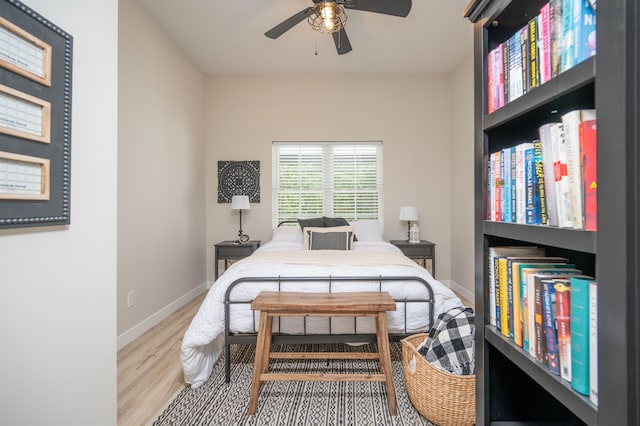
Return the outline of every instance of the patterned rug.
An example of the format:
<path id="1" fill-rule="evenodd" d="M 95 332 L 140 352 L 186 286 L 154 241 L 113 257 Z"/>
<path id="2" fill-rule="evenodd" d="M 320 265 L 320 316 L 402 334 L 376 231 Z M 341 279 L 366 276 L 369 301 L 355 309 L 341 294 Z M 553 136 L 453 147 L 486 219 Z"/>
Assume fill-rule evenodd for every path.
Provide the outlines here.
<path id="1" fill-rule="evenodd" d="M 431 425 L 412 405 L 406 393 L 402 368 L 400 343 L 391 343 L 391 355 L 393 367 L 393 376 L 397 397 L 397 416 L 390 416 L 384 384 L 377 382 L 313 382 L 291 381 L 262 383 L 256 415 L 249 415 L 247 411 L 255 350 L 255 346 L 243 345 L 233 345 L 231 350 L 232 366 L 230 384 L 224 381 L 224 355 L 218 360 L 208 381 L 198 389 L 184 388 L 166 408 L 153 424 L 157 426 L 178 425 L 346 425 Z M 341 372 L 378 373 L 378 362 L 374 360 L 271 360 L 270 371 L 294 372 L 302 373 L 309 372 L 337 373 Z M 305 345 L 306 351 L 376 351 L 375 345 L 352 346 L 340 344 Z M 273 345 L 272 350 L 283 351 L 301 350 L 299 345 Z"/>

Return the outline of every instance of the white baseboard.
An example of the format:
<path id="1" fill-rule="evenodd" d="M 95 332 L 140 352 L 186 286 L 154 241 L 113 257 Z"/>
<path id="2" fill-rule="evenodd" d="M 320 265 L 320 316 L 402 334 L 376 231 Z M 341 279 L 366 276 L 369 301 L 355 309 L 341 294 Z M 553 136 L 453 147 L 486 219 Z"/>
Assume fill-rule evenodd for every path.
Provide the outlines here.
<path id="1" fill-rule="evenodd" d="M 475 299 L 475 293 L 463 287 L 455 282 L 451 280 L 441 280 L 441 282 L 460 295 L 465 299 L 473 303 Z"/>
<path id="2" fill-rule="evenodd" d="M 210 282 L 204 282 L 184 295 L 150 316 L 138 324 L 123 333 L 117 337 L 117 349 L 118 351 L 156 325 L 173 313 L 185 305 L 210 287 Z"/>

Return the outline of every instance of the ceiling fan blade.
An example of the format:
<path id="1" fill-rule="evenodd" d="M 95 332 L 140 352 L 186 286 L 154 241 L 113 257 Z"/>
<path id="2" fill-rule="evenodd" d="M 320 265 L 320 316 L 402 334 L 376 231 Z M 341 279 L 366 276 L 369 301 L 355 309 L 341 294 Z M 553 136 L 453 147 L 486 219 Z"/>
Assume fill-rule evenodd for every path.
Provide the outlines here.
<path id="1" fill-rule="evenodd" d="M 275 39 L 279 37 L 283 34 L 308 17 L 314 11 L 314 7 L 308 7 L 287 19 L 266 32 L 265 31 L 265 36 L 270 38 Z"/>
<path id="2" fill-rule="evenodd" d="M 412 5 L 412 0 L 336 0 L 336 3 L 343 5 L 347 9 L 359 10 L 402 17 L 406 17 L 410 12 Z"/>
<path id="3" fill-rule="evenodd" d="M 339 55 L 345 54 L 351 51 L 352 47 L 349 40 L 344 27 L 338 32 L 333 32 L 332 35 L 337 51 Z"/>

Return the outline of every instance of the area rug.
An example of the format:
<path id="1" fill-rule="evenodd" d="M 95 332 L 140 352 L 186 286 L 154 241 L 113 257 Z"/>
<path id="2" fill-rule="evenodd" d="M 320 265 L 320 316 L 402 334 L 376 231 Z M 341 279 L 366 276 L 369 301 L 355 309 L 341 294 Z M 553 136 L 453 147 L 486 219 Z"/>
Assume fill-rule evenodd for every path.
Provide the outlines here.
<path id="1" fill-rule="evenodd" d="M 393 376 L 397 397 L 397 416 L 391 416 L 388 410 L 385 384 L 377 382 L 305 382 L 293 381 L 264 383 L 261 387 L 256 414 L 250 416 L 247 411 L 255 351 L 255 347 L 250 345 L 233 345 L 231 350 L 232 366 L 230 383 L 224 383 L 224 355 L 218 360 L 208 381 L 198 389 L 184 388 L 164 410 L 153 424 L 157 426 L 178 425 L 348 425 L 432 425 L 419 414 L 410 402 L 405 389 L 401 358 L 401 344 L 393 342 L 391 346 Z M 342 372 L 367 373 L 378 373 L 378 362 L 374 360 L 271 360 L 270 371 L 306 373 L 311 372 L 338 373 Z M 355 346 L 340 344 L 319 344 L 315 345 L 273 345 L 272 350 L 283 351 L 303 350 L 316 352 L 323 351 L 358 351 L 371 352 L 376 351 L 375 345 L 370 344 Z"/>

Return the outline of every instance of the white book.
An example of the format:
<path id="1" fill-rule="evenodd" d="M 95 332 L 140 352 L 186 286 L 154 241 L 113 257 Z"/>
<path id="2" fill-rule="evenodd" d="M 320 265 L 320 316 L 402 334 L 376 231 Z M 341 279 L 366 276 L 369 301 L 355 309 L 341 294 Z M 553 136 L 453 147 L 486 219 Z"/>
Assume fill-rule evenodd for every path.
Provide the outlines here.
<path id="1" fill-rule="evenodd" d="M 589 374 L 590 382 L 589 386 L 590 392 L 589 396 L 590 400 L 594 405 L 598 406 L 598 338 L 597 325 L 598 321 L 597 294 L 597 282 L 594 281 L 589 283 L 589 358 L 590 362 L 589 367 Z"/>
<path id="2" fill-rule="evenodd" d="M 567 170 L 567 165 L 563 123 L 556 123 L 551 128 L 552 145 L 554 166 L 555 192 L 558 217 L 558 226 L 564 228 L 569 228 L 573 227 L 572 221 L 571 200 Z"/>
<path id="3" fill-rule="evenodd" d="M 526 200 L 525 165 L 525 161 L 524 154 L 527 149 L 533 149 L 533 143 L 529 142 L 523 143 L 516 146 L 516 223 L 521 224 L 526 224 L 526 214 L 525 210 Z"/>
<path id="4" fill-rule="evenodd" d="M 583 187 L 580 134 L 580 123 L 585 120 L 595 119 L 596 114 L 594 109 L 589 110 L 574 110 L 567 113 L 562 116 L 565 143 L 565 147 L 567 155 L 567 169 L 571 206 L 572 227 L 578 229 L 584 228 L 584 206 Z"/>
<path id="5" fill-rule="evenodd" d="M 551 132 L 551 128 L 557 123 L 547 123 L 539 128 L 539 132 L 542 149 L 543 166 L 547 213 L 547 224 L 550 226 L 558 226 L 558 214 L 556 196 L 554 173 L 554 165 L 553 146 Z"/>

